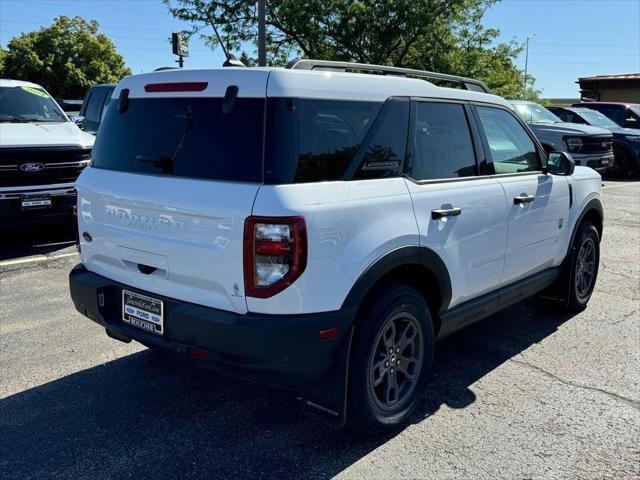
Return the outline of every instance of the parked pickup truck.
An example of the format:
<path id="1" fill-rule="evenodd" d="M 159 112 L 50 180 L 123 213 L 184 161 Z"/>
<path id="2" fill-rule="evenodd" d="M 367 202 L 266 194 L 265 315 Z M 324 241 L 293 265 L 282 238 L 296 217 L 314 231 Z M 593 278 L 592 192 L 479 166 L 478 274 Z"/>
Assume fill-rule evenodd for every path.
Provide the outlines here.
<path id="1" fill-rule="evenodd" d="M 66 115 L 49 94 L 39 85 L 23 81 L 0 80 L 0 220 L 37 215 L 61 215 L 70 214 L 76 202 L 74 184 L 82 169 L 89 165 L 94 136 L 81 131 Z"/>
<path id="2" fill-rule="evenodd" d="M 614 161 L 607 171 L 608 174 L 626 177 L 634 174 L 640 172 L 640 129 L 636 128 L 625 128 L 620 126 L 608 117 L 596 110 L 583 107 L 550 107 L 550 110 L 564 121 L 572 123 L 585 124 L 600 127 L 611 131 L 613 138 Z"/>
<path id="3" fill-rule="evenodd" d="M 612 144 L 613 138 L 611 132 L 603 128 L 564 122 L 558 117 L 544 107 L 533 102 L 523 101 L 510 101 L 517 113 L 530 127 L 543 146 L 546 152 L 559 151 L 569 153 L 577 165 L 590 167 L 599 171 L 604 170 L 613 163 L 614 157 Z"/>

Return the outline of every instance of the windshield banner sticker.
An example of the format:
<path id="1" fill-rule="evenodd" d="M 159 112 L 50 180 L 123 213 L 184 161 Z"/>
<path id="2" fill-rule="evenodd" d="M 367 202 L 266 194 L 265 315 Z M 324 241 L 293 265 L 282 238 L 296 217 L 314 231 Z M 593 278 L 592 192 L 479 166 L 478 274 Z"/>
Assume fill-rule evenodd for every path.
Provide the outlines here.
<path id="1" fill-rule="evenodd" d="M 25 86 L 21 86 L 20 88 L 25 91 L 34 95 L 44 98 L 49 98 L 49 96 L 44 92 L 36 88 Z"/>

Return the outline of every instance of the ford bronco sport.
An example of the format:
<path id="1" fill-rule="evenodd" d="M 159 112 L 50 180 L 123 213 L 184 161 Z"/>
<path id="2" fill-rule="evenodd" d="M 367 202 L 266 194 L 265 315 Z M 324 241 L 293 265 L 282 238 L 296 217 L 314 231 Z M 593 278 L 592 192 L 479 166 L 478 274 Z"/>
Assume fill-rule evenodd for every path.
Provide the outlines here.
<path id="1" fill-rule="evenodd" d="M 69 215 L 76 204 L 74 183 L 83 168 L 89 164 L 94 137 L 81 131 L 66 115 L 42 87 L 34 83 L 12 80 L 0 80 L 0 221 L 35 216 Z"/>
<path id="2" fill-rule="evenodd" d="M 305 60 L 287 68 L 233 68 L 158 72 L 127 77 L 115 89 L 95 145 L 92 164 L 77 180 L 81 263 L 70 272 L 70 291 L 76 310 L 104 327 L 109 336 L 125 342 L 135 340 L 154 349 L 176 351 L 218 371 L 300 393 L 304 412 L 337 427 L 346 424 L 370 434 L 392 431 L 407 422 L 424 389 L 433 357 L 434 341 L 542 290 L 566 309 L 584 309 L 596 283 L 603 218 L 600 176 L 591 168 L 575 166 L 567 153 L 547 153 L 506 102 L 475 80 L 386 67 Z M 464 88 L 439 87 L 424 78 L 457 84 Z"/>

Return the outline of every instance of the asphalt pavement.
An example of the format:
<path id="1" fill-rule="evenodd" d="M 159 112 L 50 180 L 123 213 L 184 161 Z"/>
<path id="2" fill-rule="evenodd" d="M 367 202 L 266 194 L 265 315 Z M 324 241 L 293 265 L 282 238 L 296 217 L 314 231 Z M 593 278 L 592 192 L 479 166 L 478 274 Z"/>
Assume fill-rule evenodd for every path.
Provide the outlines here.
<path id="1" fill-rule="evenodd" d="M 78 260 L 73 248 L 73 230 L 38 230 L 29 237 L 0 235 L 0 471 L 5 479 L 70 478 L 191 478 L 461 478 L 549 478 L 640 479 L 640 182 L 604 182 L 605 223 L 600 271 L 594 296 L 586 310 L 574 316 L 562 315 L 532 298 L 438 343 L 433 374 L 411 425 L 397 435 L 369 440 L 313 422 L 301 414 L 296 396 L 219 375 L 177 357 L 154 353 L 135 343 L 124 344 L 106 337 L 104 330 L 75 311 L 68 295 L 67 273 Z"/>

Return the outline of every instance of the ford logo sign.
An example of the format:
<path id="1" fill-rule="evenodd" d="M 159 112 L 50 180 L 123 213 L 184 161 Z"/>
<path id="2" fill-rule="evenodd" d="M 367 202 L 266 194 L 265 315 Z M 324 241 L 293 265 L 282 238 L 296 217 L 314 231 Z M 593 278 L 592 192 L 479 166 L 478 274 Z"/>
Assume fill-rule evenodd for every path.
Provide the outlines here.
<path id="1" fill-rule="evenodd" d="M 37 172 L 43 170 L 45 167 L 45 165 L 41 163 L 25 163 L 19 166 L 19 168 L 24 172 Z"/>

